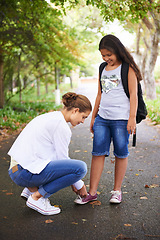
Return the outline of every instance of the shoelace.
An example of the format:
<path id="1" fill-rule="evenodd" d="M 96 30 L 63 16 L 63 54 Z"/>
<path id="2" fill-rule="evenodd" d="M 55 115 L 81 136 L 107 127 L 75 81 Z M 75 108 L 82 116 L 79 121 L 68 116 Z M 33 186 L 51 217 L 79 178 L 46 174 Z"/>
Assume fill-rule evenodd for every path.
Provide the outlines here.
<path id="1" fill-rule="evenodd" d="M 77 199 L 83 200 L 82 199 L 80 195 L 79 196 L 78 194 Z"/>
<path id="2" fill-rule="evenodd" d="M 50 208 L 54 207 L 52 206 L 49 199 L 47 197 L 46 201 L 46 205 Z"/>
<path id="3" fill-rule="evenodd" d="M 52 207 L 48 198 L 44 198 L 43 197 L 41 198 L 42 204 L 46 207 L 44 208 L 48 208 Z"/>
<path id="4" fill-rule="evenodd" d="M 120 193 L 119 191 L 113 191 L 115 190 L 111 191 L 110 193 L 115 195 L 115 197 L 119 197 Z"/>
<path id="5" fill-rule="evenodd" d="M 86 198 L 84 196 L 83 198 L 79 195 L 78 194 L 77 199 L 83 200 L 82 199 Z M 86 197 L 89 195 L 88 193 Z"/>

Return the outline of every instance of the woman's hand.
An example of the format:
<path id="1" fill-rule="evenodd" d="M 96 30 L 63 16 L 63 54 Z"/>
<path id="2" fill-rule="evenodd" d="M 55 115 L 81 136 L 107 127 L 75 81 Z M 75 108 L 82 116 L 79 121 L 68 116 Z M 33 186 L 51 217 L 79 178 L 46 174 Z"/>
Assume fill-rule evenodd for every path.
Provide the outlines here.
<path id="1" fill-rule="evenodd" d="M 78 195 L 80 195 L 82 197 L 86 197 L 87 196 L 87 192 L 85 184 L 84 184 L 82 188 L 79 190 L 78 191 Z"/>
<path id="2" fill-rule="evenodd" d="M 74 193 L 75 192 L 78 196 L 78 191 L 74 185 L 71 185 L 71 187 Z"/>
<path id="3" fill-rule="evenodd" d="M 79 190 L 77 190 L 75 186 L 71 185 L 72 189 L 76 194 L 81 196 L 82 197 L 86 197 L 87 196 L 87 192 L 85 184 L 84 184 L 82 188 Z"/>

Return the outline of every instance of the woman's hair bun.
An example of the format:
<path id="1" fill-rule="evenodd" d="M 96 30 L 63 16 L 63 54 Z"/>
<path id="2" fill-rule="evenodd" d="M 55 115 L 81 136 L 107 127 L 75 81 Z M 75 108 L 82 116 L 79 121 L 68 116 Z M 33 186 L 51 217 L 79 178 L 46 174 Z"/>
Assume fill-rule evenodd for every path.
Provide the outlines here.
<path id="1" fill-rule="evenodd" d="M 69 107 L 71 105 L 73 105 L 73 101 L 76 100 L 76 99 L 78 95 L 76 93 L 72 92 L 69 92 L 65 94 L 62 96 L 62 101 L 64 105 L 64 106 Z"/>
<path id="2" fill-rule="evenodd" d="M 69 111 L 74 108 L 78 108 L 79 110 L 79 112 L 83 112 L 90 111 L 92 110 L 92 106 L 89 100 L 86 96 L 79 94 L 77 94 L 73 92 L 69 92 L 65 94 L 62 97 L 62 101 L 64 105 L 65 108 Z"/>

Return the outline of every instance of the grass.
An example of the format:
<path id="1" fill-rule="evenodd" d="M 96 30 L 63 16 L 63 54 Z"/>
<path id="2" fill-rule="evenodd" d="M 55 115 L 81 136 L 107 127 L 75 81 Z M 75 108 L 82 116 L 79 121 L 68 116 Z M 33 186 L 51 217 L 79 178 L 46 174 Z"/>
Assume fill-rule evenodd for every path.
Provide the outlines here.
<path id="1" fill-rule="evenodd" d="M 153 122 L 156 124 L 160 124 L 160 87 L 159 85 L 156 89 L 157 99 L 153 100 L 145 100 L 145 102 L 147 106 L 148 116 L 151 120 Z"/>

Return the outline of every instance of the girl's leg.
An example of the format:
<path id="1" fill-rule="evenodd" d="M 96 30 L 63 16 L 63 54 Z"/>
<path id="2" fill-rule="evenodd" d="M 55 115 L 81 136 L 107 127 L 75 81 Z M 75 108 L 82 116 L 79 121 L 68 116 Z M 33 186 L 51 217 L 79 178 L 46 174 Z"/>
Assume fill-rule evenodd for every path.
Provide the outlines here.
<path id="1" fill-rule="evenodd" d="M 114 188 L 115 191 L 121 191 L 121 186 L 126 172 L 128 161 L 128 157 L 126 158 L 121 158 L 115 157 L 115 173 Z"/>
<path id="2" fill-rule="evenodd" d="M 92 160 L 91 166 L 90 179 L 90 187 L 88 195 L 86 197 L 82 198 L 78 196 L 75 200 L 74 202 L 78 204 L 85 204 L 91 201 L 97 200 L 97 190 L 98 186 L 101 176 L 104 167 L 104 163 L 105 157 L 104 155 L 100 156 L 97 156 L 93 155 Z"/>
<path id="3" fill-rule="evenodd" d="M 115 175 L 114 186 L 114 190 L 121 191 L 121 186 L 126 172 L 128 161 L 128 157 L 129 153 L 128 151 L 129 135 L 127 129 L 127 121 L 125 120 L 118 120 L 112 122 L 112 126 L 111 130 L 113 139 L 114 150 L 115 160 Z"/>
<path id="4" fill-rule="evenodd" d="M 97 116 L 95 120 L 93 128 L 94 132 L 93 144 L 92 159 L 91 169 L 90 176 L 90 188 L 89 193 L 93 196 L 96 194 L 98 186 L 102 172 L 104 167 L 105 155 L 108 155 L 109 157 L 109 152 L 111 140 L 110 123 L 110 121 L 102 118 L 98 115 Z"/>
<path id="5" fill-rule="evenodd" d="M 91 169 L 90 176 L 90 188 L 89 192 L 92 196 L 96 194 L 98 186 L 100 179 L 104 166 L 104 164 L 105 156 L 93 156 L 92 159 Z"/>

